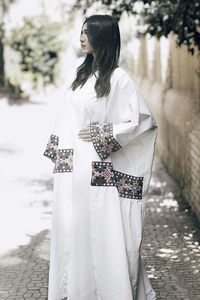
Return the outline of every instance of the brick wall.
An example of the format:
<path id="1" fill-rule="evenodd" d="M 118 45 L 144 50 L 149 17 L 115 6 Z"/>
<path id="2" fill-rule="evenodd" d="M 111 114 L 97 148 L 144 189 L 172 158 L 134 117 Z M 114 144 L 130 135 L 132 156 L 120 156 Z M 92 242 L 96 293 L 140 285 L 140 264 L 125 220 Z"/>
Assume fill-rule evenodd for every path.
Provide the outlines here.
<path id="1" fill-rule="evenodd" d="M 200 58 L 197 50 L 194 56 L 188 53 L 186 47 L 177 48 L 173 36 L 168 39 L 162 37 L 160 41 L 153 38 L 133 39 L 129 45 L 128 62 L 126 66 L 134 80 L 142 92 L 146 100 L 158 123 L 158 127 L 157 150 L 168 171 L 174 178 L 181 188 L 183 197 L 190 205 L 200 220 Z M 140 53 L 135 56 L 135 52 Z"/>

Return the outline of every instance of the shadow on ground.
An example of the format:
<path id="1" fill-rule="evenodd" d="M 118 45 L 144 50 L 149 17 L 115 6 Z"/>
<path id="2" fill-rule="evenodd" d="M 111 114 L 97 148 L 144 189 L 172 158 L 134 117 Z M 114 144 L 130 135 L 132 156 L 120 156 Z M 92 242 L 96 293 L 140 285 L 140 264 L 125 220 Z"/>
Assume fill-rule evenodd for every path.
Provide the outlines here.
<path id="1" fill-rule="evenodd" d="M 43 230 L 37 234 L 30 237 L 30 243 L 27 245 L 22 245 L 6 254 L 0 257 L 0 299 L 40 299 L 42 300 L 47 299 L 48 279 L 49 259 L 49 250 L 50 234 L 49 230 Z"/>
<path id="2" fill-rule="evenodd" d="M 154 165 L 147 206 L 143 245 L 143 259 L 153 286 L 157 294 L 157 300 L 161 299 L 170 300 L 174 299 L 195 300 L 200 299 L 200 247 L 199 243 L 200 237 L 200 230 L 199 223 L 187 204 L 181 198 L 181 194 L 179 188 L 167 173 L 162 163 L 155 157 Z M 0 257 L 0 299 L 21 299 L 38 299 L 42 300 L 47 299 L 48 281 L 50 238 L 50 230 L 46 229 L 39 229 L 37 234 L 26 234 L 30 240 L 26 245 L 22 245 L 11 251 L 8 251 Z M 53 182 L 51 178 L 44 179 L 24 178 L 18 178 L 20 184 L 31 187 L 30 193 L 33 192 L 33 196 L 28 203 L 22 204 L 31 207 L 31 212 L 36 207 L 42 207 L 41 216 L 47 214 L 51 215 L 51 201 L 48 200 L 49 194 L 44 194 L 53 189 Z"/>
<path id="3" fill-rule="evenodd" d="M 199 243 L 200 239 L 200 227 L 197 219 L 186 202 L 181 199 L 181 194 L 179 188 L 167 173 L 160 161 L 156 158 L 154 164 L 146 213 L 146 221 L 144 233 L 143 248 L 143 257 L 153 286 L 157 294 L 157 299 L 200 299 L 200 247 Z"/>

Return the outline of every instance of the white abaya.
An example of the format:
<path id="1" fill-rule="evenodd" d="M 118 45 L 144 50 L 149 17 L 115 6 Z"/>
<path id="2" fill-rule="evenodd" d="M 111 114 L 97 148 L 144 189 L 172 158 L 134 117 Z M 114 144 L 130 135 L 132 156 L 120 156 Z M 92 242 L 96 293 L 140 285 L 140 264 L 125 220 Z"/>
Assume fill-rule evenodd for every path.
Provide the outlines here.
<path id="1" fill-rule="evenodd" d="M 156 299 L 142 262 L 140 254 L 148 188 L 150 179 L 157 131 L 157 126 L 153 117 L 142 96 L 130 77 L 122 68 L 118 67 L 111 76 L 111 91 L 109 96 L 97 99 L 94 87 L 98 72 L 90 77 L 82 88 L 77 88 L 74 92 L 68 87 L 57 117 L 54 128 L 51 133 L 44 155 L 50 158 L 54 164 L 54 192 L 52 218 L 48 300 L 148 300 Z M 89 125 L 93 142 L 82 141 L 78 136 L 78 132 Z"/>

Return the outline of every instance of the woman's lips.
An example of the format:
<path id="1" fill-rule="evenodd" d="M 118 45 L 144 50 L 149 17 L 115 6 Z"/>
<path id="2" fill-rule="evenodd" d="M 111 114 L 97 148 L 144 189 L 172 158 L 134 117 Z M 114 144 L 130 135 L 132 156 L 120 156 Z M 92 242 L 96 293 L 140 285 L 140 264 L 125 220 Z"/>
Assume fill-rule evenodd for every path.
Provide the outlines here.
<path id="1" fill-rule="evenodd" d="M 85 45 L 81 45 L 82 48 L 85 48 L 87 46 Z"/>

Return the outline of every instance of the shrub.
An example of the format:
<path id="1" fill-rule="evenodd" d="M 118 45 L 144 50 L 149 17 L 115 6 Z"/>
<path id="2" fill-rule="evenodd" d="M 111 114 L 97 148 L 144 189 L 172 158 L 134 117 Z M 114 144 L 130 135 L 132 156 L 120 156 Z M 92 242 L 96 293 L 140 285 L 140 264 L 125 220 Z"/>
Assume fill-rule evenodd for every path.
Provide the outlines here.
<path id="1" fill-rule="evenodd" d="M 27 72 L 31 73 L 34 81 L 37 81 L 39 77 L 43 77 L 44 84 L 50 83 L 54 83 L 54 70 L 56 65 L 58 61 L 58 54 L 60 49 L 59 32 L 59 28 L 58 24 L 50 22 L 48 18 L 43 16 L 38 16 L 40 17 L 24 18 L 24 25 L 13 30 L 9 39 L 9 44 L 15 51 L 19 52 L 20 56 L 20 67 L 22 72 Z"/>
<path id="2" fill-rule="evenodd" d="M 180 46 L 183 44 L 187 45 L 189 51 L 193 54 L 194 52 L 194 45 L 196 45 L 200 51 L 200 4 L 199 0 L 143 0 L 139 1 L 135 0 L 99 0 L 95 1 L 91 0 L 76 0 L 75 7 L 83 9 L 82 10 L 85 14 L 94 2 L 100 2 L 103 6 L 107 7 L 110 11 L 112 15 L 119 19 L 124 11 L 128 12 L 130 14 L 137 14 L 135 7 L 135 3 L 143 3 L 143 7 L 140 13 L 145 25 L 145 32 L 139 32 L 139 34 L 145 34 L 150 33 L 150 35 L 155 36 L 159 39 L 162 35 L 163 36 L 167 37 L 170 32 L 172 32 L 176 34 L 177 45 Z"/>

